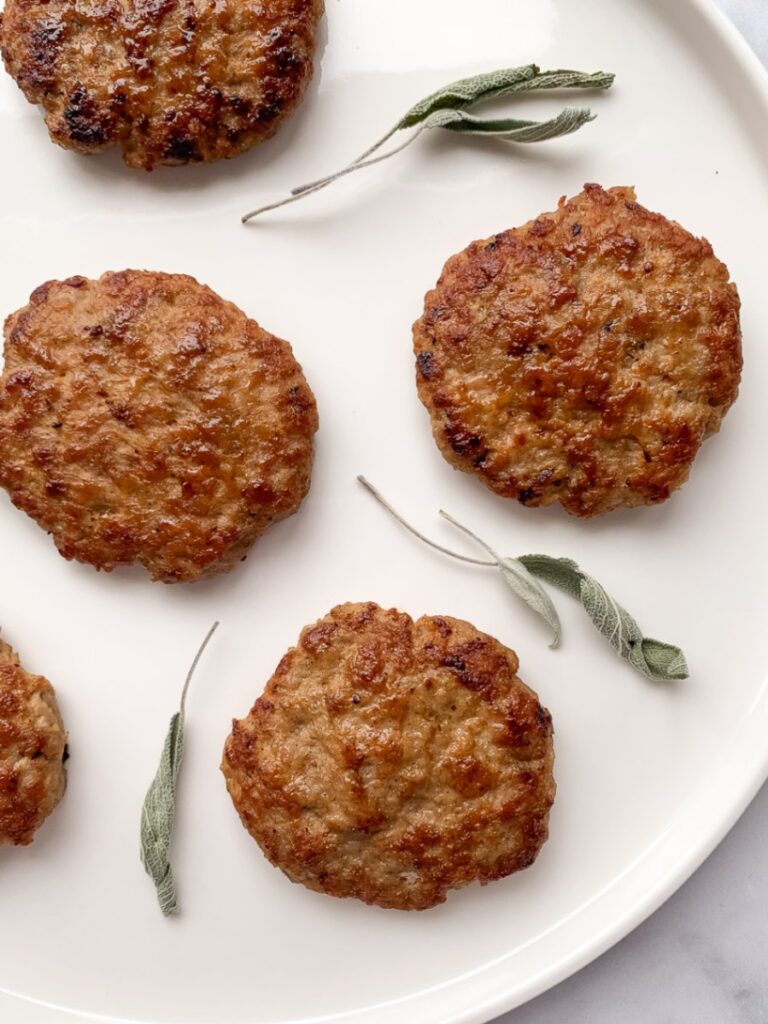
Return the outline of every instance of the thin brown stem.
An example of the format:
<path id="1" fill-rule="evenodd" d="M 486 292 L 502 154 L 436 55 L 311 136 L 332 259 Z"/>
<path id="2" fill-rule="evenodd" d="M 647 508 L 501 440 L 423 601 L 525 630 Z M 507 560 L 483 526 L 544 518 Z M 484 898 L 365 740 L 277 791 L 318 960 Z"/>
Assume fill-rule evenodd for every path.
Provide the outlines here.
<path id="1" fill-rule="evenodd" d="M 396 125 L 380 139 L 347 165 L 349 170 L 361 164 L 365 161 L 395 134 L 399 129 L 399 124 Z M 297 186 L 290 191 L 292 195 L 302 194 L 317 185 L 335 180 L 338 175 L 332 174 L 303 185 Z M 414 140 L 410 138 L 397 149 L 387 155 L 391 155 L 408 145 Z"/>
<path id="2" fill-rule="evenodd" d="M 182 692 L 180 704 L 180 712 L 183 719 L 185 708 L 185 704 L 188 690 L 198 664 L 208 644 L 220 624 L 216 620 L 209 630 L 204 639 L 195 656 L 186 678 Z"/>
<path id="3" fill-rule="evenodd" d="M 471 538 L 494 558 L 493 565 L 498 565 L 501 560 L 494 550 L 485 542 L 468 528 L 460 523 L 447 512 L 441 509 L 439 515 Z"/>
<path id="4" fill-rule="evenodd" d="M 465 556 L 443 546 L 433 541 L 409 524 L 370 482 L 363 475 L 358 475 L 357 479 L 379 503 L 406 529 L 420 540 L 432 548 L 457 560 L 486 567 L 497 567 L 497 561 L 488 561 Z"/>
<path id="5" fill-rule="evenodd" d="M 292 190 L 291 194 L 283 199 L 256 209 L 244 215 L 241 219 L 244 224 L 264 213 L 281 207 L 297 201 L 313 193 L 321 190 L 341 178 L 356 171 L 369 167 L 388 159 L 411 145 L 424 129 L 421 127 L 400 145 L 383 154 L 368 160 L 353 163 L 333 174 L 298 187 Z"/>

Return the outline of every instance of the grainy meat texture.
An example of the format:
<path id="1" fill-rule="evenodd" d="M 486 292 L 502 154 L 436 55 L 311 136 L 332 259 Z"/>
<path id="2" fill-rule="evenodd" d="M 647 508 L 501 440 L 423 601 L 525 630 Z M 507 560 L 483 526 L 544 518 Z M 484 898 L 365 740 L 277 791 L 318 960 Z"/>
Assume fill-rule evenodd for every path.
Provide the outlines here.
<path id="1" fill-rule="evenodd" d="M 0 844 L 26 845 L 32 842 L 35 832 L 62 799 L 66 784 L 64 761 L 67 738 L 51 684 L 43 677 L 30 674 L 22 668 L 17 654 L 0 639 Z"/>
<path id="2" fill-rule="evenodd" d="M 0 24 L 0 47 L 5 65 L 30 102 L 41 105 L 52 140 L 64 147 L 91 154 L 113 144 L 121 147 L 126 164 L 148 170 L 156 166 L 234 157 L 272 135 L 297 106 L 312 75 L 318 24 L 324 10 L 322 0 L 7 0 Z"/>
<path id="3" fill-rule="evenodd" d="M 551 716 L 517 675 L 517 655 L 466 622 L 446 617 L 424 617 L 415 622 L 406 614 L 364 603 L 342 605 L 302 632 L 298 646 L 289 650 L 245 720 L 235 722 L 225 747 L 222 767 L 231 797 L 243 823 L 271 861 L 292 880 L 318 891 L 399 910 L 424 910 L 444 901 L 448 890 L 501 878 L 532 864 L 548 834 L 548 817 L 555 793 Z"/>
<path id="4" fill-rule="evenodd" d="M 614 509 L 662 502 L 686 480 L 702 441 L 717 431 L 723 417 L 737 396 L 742 363 L 738 295 L 725 265 L 714 256 L 710 244 L 636 202 L 633 188 L 604 189 L 593 184 L 552 213 L 472 245 L 447 262 L 436 287 L 426 295 L 424 313 L 414 326 L 418 392 L 431 417 L 434 437 L 445 458 L 456 468 L 475 474 L 496 493 L 532 507 L 560 502 L 569 513 L 587 517 Z"/>
<path id="5" fill-rule="evenodd" d="M 5 325 L 5 367 L 0 383 L 0 482 L 15 504 L 51 534 L 61 554 L 109 571 L 118 565 L 139 562 L 159 581 L 188 582 L 231 569 L 271 524 L 295 512 L 309 489 L 317 415 L 314 398 L 288 343 L 268 334 L 236 307 L 188 276 L 129 270 L 106 274 L 96 281 L 80 277 L 46 283 L 33 292 L 29 305 L 9 317 Z"/>

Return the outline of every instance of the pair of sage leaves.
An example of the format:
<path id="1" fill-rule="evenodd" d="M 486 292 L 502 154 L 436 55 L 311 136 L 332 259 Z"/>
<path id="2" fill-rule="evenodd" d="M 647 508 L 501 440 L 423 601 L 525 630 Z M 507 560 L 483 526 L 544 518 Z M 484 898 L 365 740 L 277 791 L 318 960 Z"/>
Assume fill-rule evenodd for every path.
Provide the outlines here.
<path id="1" fill-rule="evenodd" d="M 417 102 L 399 119 L 387 133 L 344 168 L 309 183 L 295 187 L 286 198 L 251 211 L 241 218 L 245 223 L 266 212 L 297 201 L 323 189 L 340 178 L 388 159 L 412 144 L 425 130 L 440 129 L 467 136 L 494 138 L 521 144 L 537 143 L 573 133 L 595 117 L 588 108 L 566 108 L 552 118 L 540 121 L 501 117 L 482 118 L 466 111 L 482 102 L 528 92 L 564 89 L 605 90 L 612 86 L 615 75 L 603 72 L 587 73 L 569 69 L 541 70 L 535 63 L 519 67 L 495 70 L 453 82 Z M 405 141 L 383 153 L 378 151 L 397 133 L 409 131 Z"/>
<path id="2" fill-rule="evenodd" d="M 665 681 L 688 678 L 688 670 L 684 654 L 678 646 L 644 636 L 636 620 L 592 577 L 586 573 L 572 559 L 541 554 L 526 554 L 513 558 L 500 556 L 483 540 L 443 510 L 441 516 L 471 538 L 491 556 L 491 560 L 473 558 L 458 553 L 431 540 L 408 523 L 367 479 L 359 475 L 358 480 L 397 521 L 427 545 L 457 560 L 498 569 L 511 590 L 548 624 L 552 632 L 551 648 L 559 647 L 562 631 L 559 616 L 553 602 L 539 582 L 540 579 L 579 600 L 596 628 L 620 656 L 639 672 L 650 679 Z"/>

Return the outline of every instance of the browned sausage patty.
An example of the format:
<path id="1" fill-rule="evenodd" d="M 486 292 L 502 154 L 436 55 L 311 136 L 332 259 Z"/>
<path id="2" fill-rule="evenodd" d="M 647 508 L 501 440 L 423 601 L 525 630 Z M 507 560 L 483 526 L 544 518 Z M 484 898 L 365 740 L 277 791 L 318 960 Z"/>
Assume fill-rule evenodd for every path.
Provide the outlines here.
<path id="1" fill-rule="evenodd" d="M 5 327 L 5 367 L 0 383 L 0 482 L 16 504 L 51 534 L 62 556 L 109 570 L 122 563 L 141 562 L 155 579 L 171 582 L 196 580 L 232 568 L 271 524 L 295 512 L 309 489 L 317 415 L 314 399 L 288 343 L 269 334 L 233 305 L 190 277 L 131 270 L 104 274 L 97 282 L 80 277 L 44 284 L 33 293 L 29 305 L 8 318 Z"/>
<path id="2" fill-rule="evenodd" d="M 638 205 L 632 189 L 587 185 L 581 194 L 526 225 L 474 243 L 447 262 L 436 287 L 426 295 L 424 316 L 413 326 L 419 396 L 429 412 L 437 445 L 453 467 L 475 474 L 496 493 L 534 507 L 559 501 L 569 513 L 590 517 L 613 509 L 661 502 L 685 482 L 702 441 L 717 431 L 737 393 L 742 363 L 737 290 L 706 240 L 694 237 L 677 224 Z"/>
<path id="3" fill-rule="evenodd" d="M 52 686 L 45 678 L 29 674 L 20 665 L 18 657 L 10 647 L 0 640 L 0 844 L 26 845 L 31 843 L 35 832 L 57 805 L 64 794 L 66 783 L 64 764 L 66 736 Z"/>
<path id="4" fill-rule="evenodd" d="M 114 144 L 121 146 L 126 164 L 148 170 L 158 165 L 234 157 L 270 136 L 297 106 L 312 75 L 318 22 L 323 12 L 323 0 L 103 0 L 85 3 L 68 0 L 6 0 L 0 31 L 0 44 L 5 65 L 30 102 L 41 104 L 52 140 L 64 147 L 89 154 Z"/>
<path id="5" fill-rule="evenodd" d="M 477 880 L 484 884 L 531 865 L 547 837 L 549 812 L 555 793 L 551 718 L 532 691 L 519 680 L 517 655 L 463 620 L 426 616 L 415 622 L 406 614 L 368 604 L 342 604 L 301 634 L 298 646 L 288 651 L 246 719 L 234 722 L 221 764 L 231 797 L 244 824 L 270 860 L 291 879 L 317 891 L 401 910 L 424 910 L 445 901 L 447 891 Z"/>

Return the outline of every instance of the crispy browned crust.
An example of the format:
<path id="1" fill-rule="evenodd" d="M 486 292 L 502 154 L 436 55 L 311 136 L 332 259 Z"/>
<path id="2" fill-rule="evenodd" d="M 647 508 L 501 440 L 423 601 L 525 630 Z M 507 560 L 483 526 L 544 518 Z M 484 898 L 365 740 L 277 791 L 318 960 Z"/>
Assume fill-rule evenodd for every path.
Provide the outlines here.
<path id="1" fill-rule="evenodd" d="M 0 639 L 0 844 L 26 845 L 32 842 L 34 833 L 58 804 L 65 791 L 66 775 L 63 763 L 67 738 L 51 684 L 43 677 L 29 674 L 20 666 L 18 655 Z"/>
<path id="2" fill-rule="evenodd" d="M 445 901 L 447 891 L 478 880 L 483 884 L 531 865 L 547 837 L 549 812 L 555 793 L 551 718 L 532 691 L 517 678 L 517 655 L 463 620 L 426 616 L 415 622 L 406 614 L 369 604 L 342 604 L 301 634 L 298 646 L 289 650 L 246 719 L 235 721 L 225 747 L 222 767 L 232 799 L 243 823 L 272 863 L 294 881 L 321 892 L 400 910 L 426 909 Z"/>
<path id="3" fill-rule="evenodd" d="M 418 392 L 431 417 L 434 436 L 445 458 L 456 468 L 475 474 L 495 492 L 532 507 L 560 502 L 569 513 L 590 517 L 613 509 L 662 502 L 687 479 L 692 462 L 703 440 L 718 430 L 723 416 L 736 398 L 742 366 L 738 293 L 708 242 L 636 203 L 633 189 L 586 185 L 584 192 L 528 224 L 473 244 L 447 262 L 436 288 L 426 295 L 424 313 L 414 326 Z"/>
<path id="4" fill-rule="evenodd" d="M 297 106 L 312 75 L 318 23 L 323 13 L 323 0 L 135 0 L 101 0 L 87 4 L 66 0 L 7 0 L 0 24 L 0 46 L 6 67 L 31 103 L 41 104 L 52 140 L 64 147 L 88 154 L 117 143 L 128 165 L 149 170 L 160 164 L 179 164 L 233 157 L 269 137 Z"/>
<path id="5" fill-rule="evenodd" d="M 314 398 L 288 343 L 269 334 L 234 306 L 188 276 L 128 270 L 103 275 L 97 282 L 80 277 L 44 284 L 34 292 L 28 306 L 9 317 L 5 326 L 5 368 L 0 383 L 0 482 L 15 504 L 52 535 L 61 555 L 107 570 L 137 561 L 164 582 L 192 581 L 231 569 L 271 524 L 295 512 L 309 489 L 317 415 Z"/>

